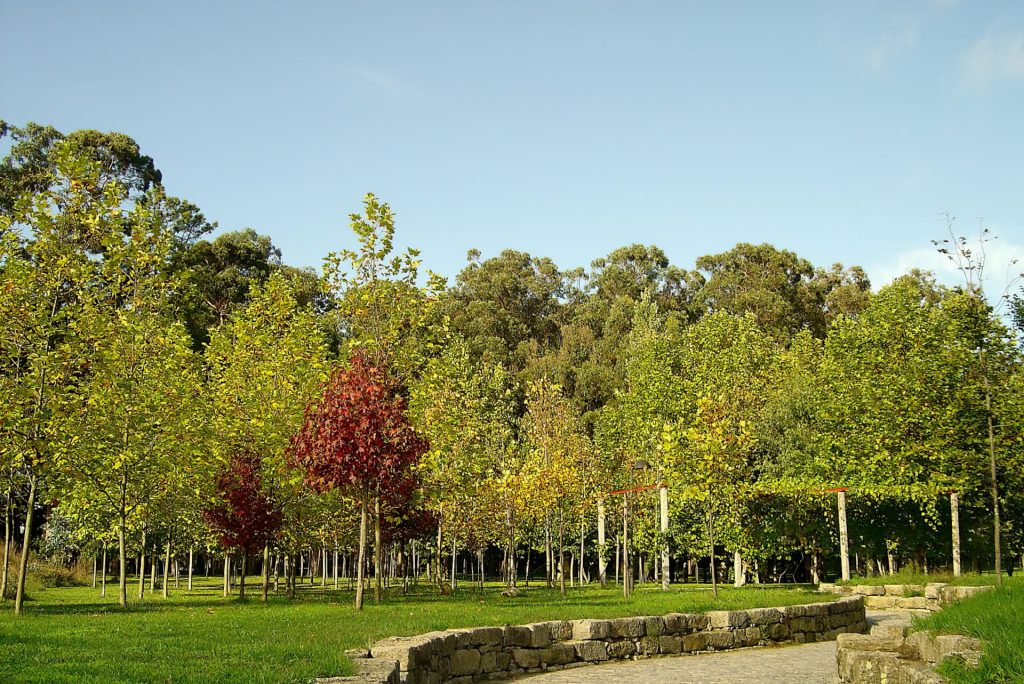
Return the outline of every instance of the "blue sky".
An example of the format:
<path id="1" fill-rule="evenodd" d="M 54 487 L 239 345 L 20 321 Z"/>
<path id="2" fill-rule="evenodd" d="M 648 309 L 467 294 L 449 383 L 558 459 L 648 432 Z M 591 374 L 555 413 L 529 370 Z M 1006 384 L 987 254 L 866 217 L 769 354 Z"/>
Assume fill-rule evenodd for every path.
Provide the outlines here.
<path id="1" fill-rule="evenodd" d="M 823 265 L 838 261 L 866 266 L 877 286 L 911 265 L 942 267 L 928 242 L 944 233 L 941 212 L 951 212 L 963 232 L 976 232 L 979 217 L 996 235 L 992 272 L 1024 248 L 1024 2 L 932 0 L 788 3 L 606 2 L 26 2 L 0 1 L 0 119 L 127 132 L 158 162 L 170 192 L 195 201 L 222 229 L 253 228 L 271 235 L 289 263 L 317 266 L 325 252 L 351 245 L 345 215 L 359 209 L 362 193 L 372 190 L 396 209 L 400 242 L 421 248 L 427 266 L 449 277 L 459 271 L 471 246 L 489 256 L 509 247 L 551 257 L 564 267 L 583 265 L 625 243 L 657 243 L 680 267 L 741 241 L 774 243 Z"/>

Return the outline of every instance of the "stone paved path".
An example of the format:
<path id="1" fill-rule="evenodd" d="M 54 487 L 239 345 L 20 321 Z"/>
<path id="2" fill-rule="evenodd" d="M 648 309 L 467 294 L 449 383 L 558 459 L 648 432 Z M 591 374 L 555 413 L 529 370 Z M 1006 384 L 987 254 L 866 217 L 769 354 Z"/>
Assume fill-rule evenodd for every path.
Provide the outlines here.
<path id="1" fill-rule="evenodd" d="M 526 679 L 532 684 L 610 684 L 622 682 L 642 682 L 654 684 L 759 684 L 780 683 L 827 684 L 835 677 L 836 654 L 834 641 L 820 643 L 747 649 L 689 656 L 674 656 L 577 668 L 539 675 Z"/>
<path id="2" fill-rule="evenodd" d="M 527 678 L 530 684 L 613 684 L 623 682 L 640 682 L 656 684 L 830 684 L 836 675 L 836 655 L 835 642 L 744 649 L 686 656 L 673 656 L 584 667 L 542 674 Z M 868 620 L 871 625 L 894 620 L 905 621 L 905 617 L 883 612 L 869 611 Z"/>

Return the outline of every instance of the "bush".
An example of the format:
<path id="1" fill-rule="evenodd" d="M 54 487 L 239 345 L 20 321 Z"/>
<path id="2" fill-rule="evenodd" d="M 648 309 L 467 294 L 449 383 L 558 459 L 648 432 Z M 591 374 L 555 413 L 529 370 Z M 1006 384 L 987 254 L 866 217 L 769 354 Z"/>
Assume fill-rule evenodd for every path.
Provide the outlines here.
<path id="1" fill-rule="evenodd" d="M 57 587 L 87 586 L 91 581 L 91 569 L 80 562 L 70 568 L 52 560 L 30 557 L 26 582 L 26 594 L 43 589 Z M 10 561 L 7 591 L 4 598 L 11 600 L 15 598 L 20 565 L 20 552 L 12 551 Z"/>

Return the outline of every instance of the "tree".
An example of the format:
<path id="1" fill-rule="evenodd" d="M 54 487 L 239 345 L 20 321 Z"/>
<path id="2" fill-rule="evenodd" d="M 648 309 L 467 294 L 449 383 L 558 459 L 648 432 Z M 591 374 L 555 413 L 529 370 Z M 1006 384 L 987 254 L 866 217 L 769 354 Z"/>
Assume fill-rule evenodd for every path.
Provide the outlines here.
<path id="1" fill-rule="evenodd" d="M 418 249 L 409 248 L 403 254 L 392 255 L 395 230 L 394 214 L 388 205 L 369 192 L 364 198 L 364 214 L 350 214 L 350 227 L 359 242 L 358 250 L 343 249 L 324 258 L 323 278 L 328 291 L 335 299 L 331 312 L 347 352 L 358 350 L 366 354 L 377 366 L 388 369 L 401 379 L 413 376 L 428 358 L 434 330 L 433 303 L 444 284 L 444 280 L 434 274 L 429 274 L 426 291 L 417 286 L 420 262 Z"/>
<path id="2" fill-rule="evenodd" d="M 469 253 L 470 264 L 458 274 L 455 286 L 445 294 L 443 312 L 450 317 L 452 328 L 466 339 L 474 356 L 482 356 L 492 363 L 502 363 L 515 372 L 524 368 L 529 343 L 534 342 L 542 348 L 550 346 L 557 338 L 561 297 L 566 293 L 566 277 L 550 259 L 533 257 L 528 254 L 507 249 L 498 256 L 481 262 L 478 253 L 474 250 Z"/>
<path id="3" fill-rule="evenodd" d="M 292 441 L 291 454 L 293 462 L 305 470 L 307 484 L 319 492 L 343 487 L 360 501 L 360 532 L 356 608 L 361 610 L 363 603 L 363 571 L 366 555 L 367 514 L 371 497 L 376 499 L 379 512 L 381 496 L 399 483 L 428 447 L 415 431 L 406 416 L 406 401 L 387 368 L 377 365 L 363 352 L 356 352 L 347 367 L 337 369 L 326 384 L 321 398 L 307 410 L 303 426 Z M 378 563 L 377 584 L 379 602 L 380 568 Z M 380 553 L 379 516 L 377 557 Z"/>
<path id="4" fill-rule="evenodd" d="M 279 504 L 270 497 L 262 485 L 263 459 L 258 455 L 242 452 L 232 455 L 229 466 L 217 477 L 216 488 L 221 501 L 204 511 L 203 518 L 216 534 L 222 547 L 240 550 L 241 556 L 239 600 L 245 599 L 247 557 L 270 543 L 284 520 Z"/>
<path id="5" fill-rule="evenodd" d="M 292 295 L 301 307 L 320 301 L 322 284 L 313 272 L 287 266 L 281 262 L 281 251 L 273 245 L 269 237 L 257 234 L 252 228 L 247 230 L 223 233 L 212 240 L 200 240 L 187 249 L 176 252 L 173 267 L 186 278 L 186 286 L 179 295 L 179 306 L 185 323 L 193 339 L 196 350 L 202 349 L 209 341 L 212 329 L 224 323 L 231 314 L 246 303 L 258 287 L 263 285 L 273 273 L 282 274 L 291 284 Z"/>
<path id="6" fill-rule="evenodd" d="M 980 324 L 974 337 L 977 362 L 977 374 L 985 400 L 986 427 L 989 457 L 989 473 L 993 520 L 993 536 L 997 584 L 1002 585 L 1001 558 L 1001 531 L 999 485 L 993 401 L 999 401 L 1003 393 L 999 391 L 997 376 L 1006 374 L 999 367 L 1006 368 L 1006 364 L 1000 362 L 1011 350 L 1009 335 L 1000 321 L 996 320 L 994 309 L 987 299 L 985 291 L 985 270 L 987 265 L 986 244 L 996 237 L 991 236 L 987 228 L 982 227 L 978 240 L 977 250 L 971 247 L 966 237 L 956 235 L 954 231 L 955 218 L 947 215 L 945 219 L 949 238 L 933 241 L 940 254 L 944 255 L 957 267 L 964 279 L 966 293 L 973 298 L 975 314 Z M 1007 291 L 1000 298 L 1000 304 L 1007 300 Z M 1013 282 L 1017 282 L 1024 274 L 1020 274 Z M 1015 259 L 1009 266 L 1017 265 Z"/>
<path id="7" fill-rule="evenodd" d="M 752 313 L 760 327 L 778 341 L 786 341 L 801 329 L 808 329 L 817 337 L 824 338 L 829 323 L 837 313 L 855 313 L 865 305 L 870 284 L 862 269 L 856 268 L 845 270 L 838 263 L 828 272 L 813 267 L 810 262 L 787 250 L 780 250 L 768 244 L 756 245 L 741 243 L 724 253 L 699 257 L 696 268 L 707 274 L 707 280 L 696 297 L 703 311 L 724 311 L 735 314 Z"/>
<path id="8" fill-rule="evenodd" d="M 328 370 L 327 342 L 312 310 L 296 301 L 292 285 L 281 273 L 273 273 L 264 285 L 254 285 L 248 303 L 233 312 L 221 326 L 214 330 L 206 352 L 211 403 L 212 451 L 224 469 L 240 451 L 260 461 L 262 482 L 268 497 L 281 508 L 285 528 L 300 524 L 304 493 L 300 476 L 291 469 L 287 455 L 291 437 L 301 428 L 305 409 L 315 399 Z M 262 597 L 267 598 L 269 576 L 264 572 Z M 269 549 L 265 549 L 265 562 L 269 561 Z"/>
<path id="9" fill-rule="evenodd" d="M 561 594 L 565 595 L 565 575 L 564 542 L 566 517 L 582 507 L 593 490 L 589 460 L 593 450 L 582 428 L 577 409 L 562 395 L 559 387 L 543 381 L 531 384 L 524 423 L 524 437 L 530 449 L 532 484 L 535 506 L 541 511 L 554 511 L 557 515 L 558 532 L 559 584 Z"/>
<path id="10" fill-rule="evenodd" d="M 15 202 L 12 214 L 0 214 L 0 309 L 5 323 L 0 332 L 5 389 L 4 420 L 0 430 L 0 447 L 8 464 L 20 473 L 27 487 L 24 542 L 15 601 L 15 613 L 22 613 L 31 533 L 39 489 L 54 466 L 56 457 L 68 444 L 67 414 L 59 410 L 84 368 L 83 348 L 77 323 L 81 317 L 96 263 L 81 247 L 83 233 L 106 234 L 120 226 L 119 207 L 123 195 L 113 183 L 98 197 L 86 190 L 97 182 L 98 166 L 80 158 L 70 146 L 61 143 L 54 148 L 57 170 L 50 188 L 31 196 L 23 195 Z"/>
<path id="11" fill-rule="evenodd" d="M 147 205 L 151 211 L 159 211 L 172 232 L 178 245 L 187 246 L 203 234 L 213 230 L 216 224 L 209 223 L 196 206 L 184 200 L 167 196 L 163 191 L 162 176 L 151 157 L 141 153 L 138 143 L 129 136 L 116 132 L 104 133 L 94 130 L 78 130 L 66 135 L 51 126 L 44 126 L 30 122 L 23 127 L 11 126 L 0 120 L 0 138 L 9 135 L 14 142 L 0 164 L 0 214 L 15 217 L 18 199 L 21 195 L 44 193 L 61 186 L 61 158 L 70 152 L 95 170 L 88 183 L 81 185 L 80 190 L 98 199 L 107 191 L 108 186 L 116 184 L 127 202 Z"/>
<path id="12" fill-rule="evenodd" d="M 437 582 L 441 583 L 442 530 L 454 531 L 475 521 L 467 519 L 466 512 L 481 499 L 487 476 L 496 469 L 502 456 L 514 438 L 514 407 L 510 378 L 502 366 L 471 360 L 466 343 L 455 335 L 436 357 L 430 359 L 411 391 L 410 414 L 418 429 L 430 445 L 418 469 L 425 489 L 427 506 L 436 513 L 438 525 L 437 546 Z"/>

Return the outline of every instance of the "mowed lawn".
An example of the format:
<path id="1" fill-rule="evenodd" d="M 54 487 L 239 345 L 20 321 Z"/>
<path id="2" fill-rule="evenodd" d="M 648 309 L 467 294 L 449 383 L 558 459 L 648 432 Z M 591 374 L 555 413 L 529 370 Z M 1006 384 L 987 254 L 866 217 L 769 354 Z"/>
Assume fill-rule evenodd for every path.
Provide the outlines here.
<path id="1" fill-rule="evenodd" d="M 0 682 L 306 682 L 318 676 L 351 674 L 351 663 L 343 656 L 344 649 L 364 647 L 383 637 L 470 626 L 517 624 L 556 619 L 599 618 L 799 604 L 834 599 L 805 588 L 754 587 L 721 589 L 717 601 L 706 586 L 676 585 L 667 593 L 652 585 L 638 587 L 633 599 L 624 600 L 619 589 L 591 587 L 569 589 L 564 599 L 554 590 L 532 586 L 517 598 L 500 597 L 500 587 L 491 584 L 482 592 L 460 587 L 455 596 L 441 597 L 432 587 L 420 585 L 408 597 L 392 591 L 381 606 L 373 605 L 371 592 L 362 614 L 352 608 L 352 591 L 302 587 L 294 601 L 274 595 L 266 605 L 259 600 L 258 587 L 250 586 L 255 596 L 244 603 L 222 597 L 219 579 L 199 580 L 194 591 L 172 590 L 169 600 L 154 594 L 122 611 L 116 605 L 116 585 L 108 584 L 108 597 L 100 600 L 98 590 L 79 587 L 35 590 L 22 618 L 14 617 L 7 602 L 0 613 Z"/>

